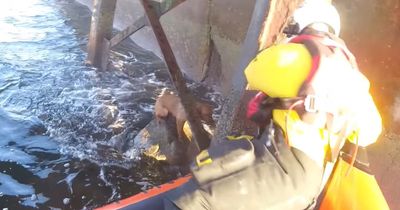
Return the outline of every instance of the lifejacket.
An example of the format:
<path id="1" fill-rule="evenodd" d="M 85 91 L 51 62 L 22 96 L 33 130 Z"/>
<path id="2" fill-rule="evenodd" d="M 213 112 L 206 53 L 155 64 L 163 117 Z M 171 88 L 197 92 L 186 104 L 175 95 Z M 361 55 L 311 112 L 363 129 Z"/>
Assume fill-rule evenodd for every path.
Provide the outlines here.
<path id="1" fill-rule="evenodd" d="M 368 79 L 359 71 L 357 64 L 353 55 L 339 38 L 327 34 L 323 36 L 317 35 L 308 35 L 306 34 L 295 37 L 289 41 L 293 43 L 300 43 L 304 44 L 312 56 L 312 66 L 309 74 L 298 93 L 298 97 L 302 98 L 304 103 L 303 110 L 299 110 L 302 120 L 306 122 L 310 120 L 315 121 L 315 113 L 328 113 L 337 117 L 352 115 L 354 111 L 358 109 L 357 102 L 358 97 L 362 97 L 367 94 L 370 86 Z M 329 118 L 326 126 L 328 130 L 332 130 L 336 133 L 341 129 L 336 127 L 329 121 L 333 120 Z M 349 132 L 343 135 L 348 136 Z"/>
<path id="2" fill-rule="evenodd" d="M 297 97 L 291 98 L 272 98 L 260 91 L 249 103 L 247 117 L 262 126 L 270 120 L 264 116 L 271 116 L 275 124 L 282 129 L 290 146 L 290 138 L 319 139 L 325 144 L 325 174 L 321 190 L 323 191 L 321 198 L 320 209 L 363 209 L 367 207 L 371 209 L 389 209 L 375 179 L 366 168 L 368 168 L 368 162 L 360 159 L 366 151 L 363 147 L 359 148 L 359 145 L 365 146 L 376 141 L 381 131 L 381 119 L 378 111 L 369 93 L 369 81 L 359 70 L 355 58 L 345 45 L 343 41 L 335 36 L 329 34 L 313 35 L 306 34 L 291 38 L 290 43 L 303 44 L 312 56 L 311 68 L 306 79 L 298 92 Z M 304 125 L 308 123 L 317 125 L 317 129 Z M 350 148 L 351 150 L 344 150 L 340 148 Z"/>
<path id="3" fill-rule="evenodd" d="M 269 116 L 273 116 L 274 122 L 278 124 L 284 131 L 287 136 L 297 136 L 297 134 L 288 134 L 288 123 L 301 120 L 315 125 L 318 124 L 321 130 L 315 134 L 314 138 L 326 139 L 326 137 L 333 138 L 330 134 L 333 133 L 340 134 L 339 138 L 343 139 L 351 136 L 350 134 L 357 129 L 352 128 L 354 122 L 348 122 L 351 120 L 345 118 L 356 114 L 350 112 L 359 109 L 355 107 L 358 96 L 368 95 L 369 82 L 359 71 L 354 57 L 341 40 L 333 36 L 307 35 L 298 36 L 290 40 L 291 43 L 303 44 L 312 56 L 311 69 L 303 84 L 298 91 L 297 97 L 291 98 L 274 98 L 268 97 L 265 93 L 260 92 L 250 101 L 247 111 L 247 117 L 262 126 L 269 122 Z M 342 144 L 331 146 L 337 149 L 336 154 Z M 295 102 L 301 101 L 302 106 L 297 105 L 293 106 Z M 376 139 L 378 135 L 374 135 L 370 137 Z M 300 133 L 305 128 L 298 128 Z M 289 129 L 290 133 L 297 129 Z M 289 108 L 297 111 L 293 113 Z M 348 125 L 342 126 L 347 121 Z M 341 80 L 341 84 L 336 83 Z M 380 130 L 376 133 L 380 134 Z"/>
<path id="4" fill-rule="evenodd" d="M 295 98 L 287 98 L 279 100 L 275 100 L 275 110 L 273 110 L 273 119 L 286 133 L 287 121 L 286 116 L 292 116 L 299 115 L 296 120 L 301 118 L 302 121 L 316 124 L 321 121 L 321 128 L 340 135 L 343 138 L 355 143 L 356 132 L 358 136 L 359 144 L 364 146 L 376 141 L 381 131 L 381 119 L 378 111 L 369 93 L 369 81 L 359 70 L 354 57 L 344 44 L 344 42 L 335 36 L 323 35 L 310 35 L 306 34 L 295 37 L 290 42 L 304 44 L 312 56 L 312 64 L 310 72 Z M 296 113 L 288 114 L 288 110 L 297 100 L 302 100 L 304 106 L 292 106 Z M 254 119 L 253 114 L 258 112 L 250 102 L 248 112 L 248 117 Z M 257 97 L 260 104 L 265 103 L 263 98 L 267 98 L 260 93 Z M 368 118 L 372 121 L 368 123 Z"/>
<path id="5" fill-rule="evenodd" d="M 262 108 L 273 108 L 269 114 L 263 116 L 267 119 L 269 115 L 268 132 L 263 133 L 260 137 L 250 141 L 245 135 L 238 138 L 227 137 L 227 140 L 200 153 L 191 167 L 193 180 L 183 187 L 170 194 L 168 198 L 175 206 L 181 209 L 297 209 L 314 209 L 316 202 L 315 196 L 319 194 L 323 195 L 317 203 L 319 209 L 356 209 L 360 207 L 372 206 L 376 209 L 385 209 L 385 201 L 374 178 L 363 172 L 364 168 L 359 166 L 368 167 L 359 157 L 361 152 L 357 153 L 352 149 L 361 150 L 355 143 L 348 152 L 343 149 L 337 157 L 328 160 L 333 162 L 337 159 L 334 172 L 330 178 L 327 186 L 321 194 L 321 181 L 323 174 L 323 168 L 315 160 L 311 158 L 308 152 L 295 147 L 289 147 L 284 142 L 284 136 L 293 137 L 291 131 L 299 131 L 299 137 L 306 126 L 300 123 L 306 117 L 314 121 L 319 117 L 335 110 L 323 106 L 326 101 L 340 98 L 347 94 L 330 94 L 328 98 L 321 97 L 334 90 L 328 88 L 337 84 L 328 83 L 324 84 L 316 80 L 326 77 L 333 68 L 323 69 L 330 61 L 324 57 L 338 55 L 337 61 L 343 62 L 343 69 L 337 72 L 344 74 L 349 70 L 352 78 L 363 86 L 352 92 L 365 94 L 368 90 L 369 82 L 360 73 L 356 67 L 350 65 L 342 47 L 336 44 L 331 47 L 323 45 L 322 41 L 313 38 L 309 40 L 317 49 L 314 55 L 313 76 L 308 77 L 297 97 L 281 99 L 268 97 L 260 92 L 250 103 L 250 113 L 255 113 Z M 342 139 L 353 139 L 357 143 L 358 132 L 349 136 L 347 130 L 338 129 L 336 134 L 335 125 L 327 125 L 327 121 L 317 129 L 312 126 L 308 133 L 312 135 L 311 139 L 326 140 L 330 149 L 329 139 Z M 323 54 L 319 47 L 323 50 L 329 50 L 331 54 Z M 359 193 L 359 189 L 367 189 L 366 193 Z M 346 141 L 345 149 L 352 141 Z M 303 106 L 294 106 L 300 101 Z M 364 205 L 354 205 L 355 201 Z M 345 128 L 355 128 L 346 125 Z M 360 197 L 365 195 L 367 200 Z M 311 137 L 304 134 L 304 138 Z M 341 181 L 344 176 L 346 182 Z M 362 188 L 358 184 L 367 186 Z M 338 102 L 334 105 L 343 105 Z M 372 198 L 377 195 L 379 199 Z M 356 153 L 358 158 L 353 158 Z"/>
<path id="6" fill-rule="evenodd" d="M 368 169 L 369 163 L 362 157 L 366 156 L 365 147 L 359 148 L 360 139 L 368 143 L 376 141 L 381 131 L 381 121 L 379 113 L 375 106 L 371 97 L 368 92 L 369 88 L 369 81 L 359 70 L 355 59 L 353 55 L 339 38 L 325 34 L 323 36 L 306 34 L 295 37 L 290 42 L 304 44 L 312 56 L 312 66 L 309 74 L 298 94 L 298 98 L 294 98 L 284 109 L 273 109 L 272 114 L 274 120 L 284 131 L 290 145 L 290 138 L 296 135 L 296 127 L 292 122 L 301 121 L 317 124 L 321 117 L 323 118 L 320 130 L 311 135 L 319 136 L 326 143 L 325 152 L 325 176 L 323 182 L 324 189 L 320 201 L 319 209 L 389 209 L 385 199 L 375 179 Z M 364 105 L 372 109 L 367 112 L 358 112 Z M 303 106 L 297 106 L 293 104 L 301 99 Z M 371 116 L 370 121 L 362 119 L 367 115 L 366 119 Z M 297 130 L 302 132 L 303 126 Z M 290 101 L 293 99 L 285 99 Z"/>

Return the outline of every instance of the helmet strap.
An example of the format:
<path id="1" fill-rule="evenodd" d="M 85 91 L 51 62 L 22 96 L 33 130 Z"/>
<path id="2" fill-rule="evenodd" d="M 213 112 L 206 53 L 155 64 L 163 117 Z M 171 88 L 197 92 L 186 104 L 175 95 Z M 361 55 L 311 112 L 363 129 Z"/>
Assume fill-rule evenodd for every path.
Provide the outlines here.
<path id="1" fill-rule="evenodd" d="M 325 23 L 320 22 L 316 22 L 311 24 L 302 30 L 302 32 L 307 31 L 316 33 L 320 32 L 325 33 L 330 33 L 335 34 L 335 33 L 332 27 L 329 25 Z"/>
<path id="2" fill-rule="evenodd" d="M 283 33 L 287 35 L 289 37 L 296 36 L 294 35 L 299 35 L 300 33 L 300 28 L 298 23 L 292 23 L 288 24 L 283 30 Z"/>

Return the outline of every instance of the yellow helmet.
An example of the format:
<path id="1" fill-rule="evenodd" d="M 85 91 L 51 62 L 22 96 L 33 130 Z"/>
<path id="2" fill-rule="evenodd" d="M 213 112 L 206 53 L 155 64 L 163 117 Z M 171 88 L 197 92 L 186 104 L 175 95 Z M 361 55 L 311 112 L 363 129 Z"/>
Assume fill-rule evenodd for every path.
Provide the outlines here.
<path id="1" fill-rule="evenodd" d="M 273 46 L 259 53 L 250 63 L 245 70 L 245 74 L 248 82 L 248 87 L 251 89 L 259 90 L 265 93 L 271 97 L 278 97 L 282 98 L 289 97 L 293 97 L 297 96 L 299 90 L 310 72 L 312 65 L 312 56 L 303 44 L 290 43 Z"/>

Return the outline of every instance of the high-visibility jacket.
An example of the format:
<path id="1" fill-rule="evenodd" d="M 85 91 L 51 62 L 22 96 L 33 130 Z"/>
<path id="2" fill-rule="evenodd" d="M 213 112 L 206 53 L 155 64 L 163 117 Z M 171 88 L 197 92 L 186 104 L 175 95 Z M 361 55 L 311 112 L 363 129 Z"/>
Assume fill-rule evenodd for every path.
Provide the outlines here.
<path id="1" fill-rule="evenodd" d="M 294 61 L 298 55 L 305 55 L 301 58 L 312 58 L 312 62 L 294 62 L 302 67 L 296 69 L 299 75 L 306 72 L 313 75 L 303 77 L 306 82 L 300 84 L 298 78 L 285 75 L 297 82 L 293 89 L 286 89 L 283 93 L 287 98 L 273 109 L 271 114 L 273 121 L 259 139 L 250 140 L 223 141 L 218 145 L 210 148 L 199 155 L 195 164 L 191 167 L 193 178 L 186 184 L 167 194 L 164 203 L 167 209 L 217 209 L 221 210 L 236 209 L 313 209 L 317 206 L 321 209 L 367 209 L 371 207 L 378 209 L 387 209 L 387 205 L 373 177 L 365 172 L 366 164 L 358 157 L 362 152 L 357 152 L 357 158 L 352 158 L 356 152 L 343 150 L 334 156 L 332 150 L 345 144 L 346 149 L 348 144 L 365 146 L 375 141 L 380 132 L 380 118 L 372 99 L 368 92 L 369 84 L 365 77 L 349 63 L 349 53 L 344 52 L 345 48 L 339 45 L 331 39 L 332 46 L 314 38 L 310 42 L 323 49 L 331 51 L 331 54 L 323 54 L 321 50 L 314 53 L 302 40 L 292 40 L 296 45 L 285 46 L 284 49 L 289 50 L 291 54 L 284 58 Z M 275 59 L 263 60 L 264 56 L 280 48 L 276 47 L 254 59 L 245 75 L 257 84 L 250 86 L 265 88 L 263 92 L 279 98 L 279 88 L 272 87 L 271 92 L 265 91 L 271 87 L 262 83 L 257 74 L 264 65 L 283 66 L 286 73 L 290 71 L 285 60 L 278 56 L 273 57 L 283 62 L 271 64 Z M 323 164 L 324 155 L 332 157 L 324 163 L 337 160 L 332 175 L 329 179 L 320 199 L 320 203 L 316 205 L 316 199 L 322 190 Z M 322 82 L 318 79 L 327 79 L 339 75 L 343 77 L 335 81 Z M 373 125 L 363 122 L 361 114 L 366 114 Z M 316 147 L 301 147 L 302 142 L 311 145 Z M 338 70 L 332 67 L 333 63 L 342 69 Z M 284 143 L 284 136 L 292 147 Z M 293 106 L 302 100 L 302 106 Z M 373 130 L 373 134 L 367 134 L 369 129 Z M 362 148 L 355 146 L 354 150 L 362 150 Z M 253 100 L 262 103 L 262 98 Z M 328 119 L 328 115 L 332 115 L 335 119 Z M 341 143 L 331 145 L 330 141 Z M 356 84 L 357 88 L 347 89 Z M 304 54 L 304 50 L 304 46 L 309 56 Z M 275 147 L 270 145 L 276 140 Z M 321 153 L 315 156 L 312 152 Z M 281 51 L 274 55 L 282 55 Z M 325 166 L 325 174 L 329 174 Z M 352 116 L 351 120 L 345 117 Z M 352 170 L 346 170 L 352 166 Z M 303 68 L 309 66 L 308 70 Z"/>
<path id="2" fill-rule="evenodd" d="M 293 103 L 285 106 L 282 101 L 271 103 L 272 99 L 268 99 L 268 85 L 262 84 L 263 89 L 249 104 L 248 115 L 251 119 L 260 120 L 259 116 L 270 116 L 259 109 L 272 111 L 273 120 L 284 132 L 290 144 L 295 142 L 295 146 L 310 155 L 318 158 L 323 155 L 332 162 L 326 164 L 323 186 L 328 182 L 324 191 L 323 202 L 319 209 L 389 209 L 375 179 L 366 168 L 368 164 L 353 158 L 342 159 L 346 156 L 353 156 L 357 154 L 349 154 L 339 150 L 347 140 L 346 145 L 360 146 L 364 147 L 376 141 L 381 132 L 381 119 L 379 113 L 369 92 L 369 82 L 359 70 L 353 56 L 341 40 L 334 37 L 315 35 L 302 35 L 292 39 L 290 43 L 303 44 L 311 55 L 311 63 L 309 71 L 299 70 L 299 63 L 296 64 L 295 74 L 307 72 L 304 83 L 300 85 L 292 101 L 303 100 L 301 107 L 294 106 L 288 110 Z M 310 147 L 310 141 L 326 144 L 324 154 Z M 277 89 L 275 84 L 272 90 L 272 95 L 279 95 L 280 89 L 292 87 L 283 86 Z M 276 83 L 281 82 L 276 78 L 270 79 Z M 277 66 L 269 60 L 268 66 Z M 301 56 L 301 59 L 307 59 L 307 56 Z M 334 164 L 333 174 L 330 173 Z M 273 50 L 283 50 L 277 47 Z M 278 54 L 270 51 L 269 54 Z M 302 146 L 303 142 L 309 142 Z M 315 156 L 315 152 L 321 153 Z M 302 67 L 308 68 L 307 64 Z"/>

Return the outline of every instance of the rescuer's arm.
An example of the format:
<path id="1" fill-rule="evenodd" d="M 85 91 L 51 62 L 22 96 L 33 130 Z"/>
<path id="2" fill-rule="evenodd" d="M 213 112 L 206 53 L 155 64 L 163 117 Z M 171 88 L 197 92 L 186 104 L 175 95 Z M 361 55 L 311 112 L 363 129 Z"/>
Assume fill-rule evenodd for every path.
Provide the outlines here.
<path id="1" fill-rule="evenodd" d="M 218 210 L 245 209 L 306 209 L 312 204 L 319 193 L 323 171 L 322 167 L 310 158 L 303 152 L 295 148 L 289 148 L 284 143 L 278 144 L 279 156 L 275 158 L 267 149 L 258 162 L 236 173 L 216 179 L 208 183 L 199 185 L 194 178 L 188 183 L 172 192 L 165 201 L 169 205 L 169 209 L 220 209 Z"/>

